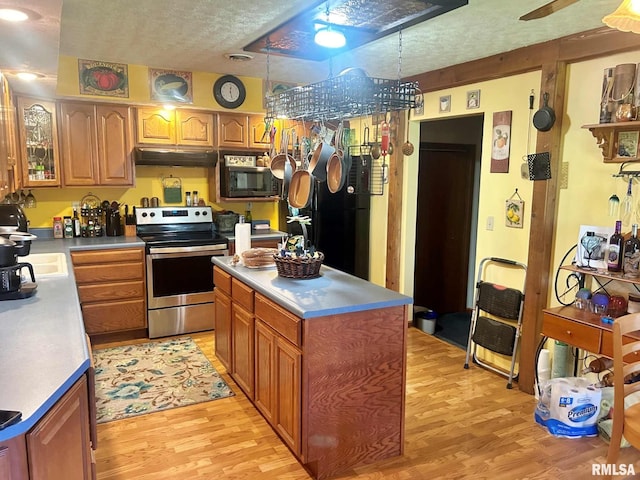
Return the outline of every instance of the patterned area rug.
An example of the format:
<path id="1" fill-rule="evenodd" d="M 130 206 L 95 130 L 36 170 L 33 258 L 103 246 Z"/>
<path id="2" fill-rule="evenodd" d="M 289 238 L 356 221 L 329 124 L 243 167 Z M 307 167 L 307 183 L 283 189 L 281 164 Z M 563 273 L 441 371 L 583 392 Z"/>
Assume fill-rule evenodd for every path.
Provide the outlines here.
<path id="1" fill-rule="evenodd" d="M 101 423 L 177 407 L 233 396 L 233 392 L 211 364 L 204 354 L 189 336 L 170 340 L 110 348 L 93 351 L 96 376 L 97 423 Z"/>

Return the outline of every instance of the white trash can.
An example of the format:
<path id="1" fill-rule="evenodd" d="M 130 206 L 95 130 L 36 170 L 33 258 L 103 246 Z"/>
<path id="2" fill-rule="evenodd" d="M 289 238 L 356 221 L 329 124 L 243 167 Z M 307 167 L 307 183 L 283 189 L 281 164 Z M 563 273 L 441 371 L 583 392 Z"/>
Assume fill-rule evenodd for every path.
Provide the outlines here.
<path id="1" fill-rule="evenodd" d="M 423 311 L 416 312 L 414 319 L 414 326 L 424 332 L 433 335 L 435 331 L 437 318 L 437 314 L 433 310 L 427 309 Z"/>

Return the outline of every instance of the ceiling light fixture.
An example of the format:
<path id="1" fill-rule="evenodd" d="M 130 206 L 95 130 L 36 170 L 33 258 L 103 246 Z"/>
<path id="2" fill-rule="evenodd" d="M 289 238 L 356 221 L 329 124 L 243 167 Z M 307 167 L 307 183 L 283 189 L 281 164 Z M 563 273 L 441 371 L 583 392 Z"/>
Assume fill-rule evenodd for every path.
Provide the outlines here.
<path id="1" fill-rule="evenodd" d="M 335 49 L 344 47 L 346 44 L 346 38 L 343 32 L 332 26 L 330 19 L 330 10 L 329 3 L 327 0 L 326 7 L 326 24 L 321 25 L 317 30 L 314 37 L 314 42 L 318 45 L 327 48 Z"/>
<path id="2" fill-rule="evenodd" d="M 12 22 L 19 22 L 28 20 L 30 17 L 28 10 L 11 8 L 0 8 L 0 19 Z"/>
<path id="3" fill-rule="evenodd" d="M 253 59 L 254 58 L 252 55 L 244 53 L 227 53 L 223 55 L 229 60 L 241 62 L 245 61 L 249 61 Z"/>
<path id="4" fill-rule="evenodd" d="M 320 28 L 316 33 L 314 39 L 315 43 L 322 47 L 331 48 L 343 48 L 346 44 L 346 37 L 342 32 L 331 27 L 331 24 Z"/>
<path id="5" fill-rule="evenodd" d="M 640 0 L 624 0 L 614 12 L 604 17 L 602 20 L 607 26 L 626 32 L 640 33 Z"/>
<path id="6" fill-rule="evenodd" d="M 8 73 L 24 81 L 31 81 L 45 77 L 46 76 L 40 73 L 27 71 L 9 71 L 6 73 Z"/>

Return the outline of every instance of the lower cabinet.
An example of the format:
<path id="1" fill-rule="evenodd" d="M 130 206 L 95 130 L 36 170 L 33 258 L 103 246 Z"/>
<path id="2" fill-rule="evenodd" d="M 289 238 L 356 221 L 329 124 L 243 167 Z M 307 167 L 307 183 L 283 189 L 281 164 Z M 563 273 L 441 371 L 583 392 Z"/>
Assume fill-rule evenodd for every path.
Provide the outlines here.
<path id="1" fill-rule="evenodd" d="M 92 466 L 89 397 L 88 383 L 86 376 L 82 376 L 27 434 L 0 442 L 0 478 L 4 480 L 50 480 L 54 479 L 77 480 L 89 480 L 96 477 Z"/>
<path id="2" fill-rule="evenodd" d="M 75 277 L 86 331 L 90 336 L 141 329 L 147 328 L 146 309 L 146 292 L 144 266 L 144 248 L 124 248 L 120 249 L 86 250 L 71 252 Z"/>
<path id="3" fill-rule="evenodd" d="M 215 355 L 225 367 L 229 373 L 232 371 L 231 362 L 231 297 L 221 291 L 220 287 L 216 286 L 214 290 L 215 320 L 214 336 L 215 338 Z"/>
<path id="4" fill-rule="evenodd" d="M 232 375 L 234 379 L 244 391 L 247 396 L 253 401 L 254 395 L 254 320 L 253 313 L 234 302 L 232 306 L 232 324 L 231 328 L 232 334 Z"/>

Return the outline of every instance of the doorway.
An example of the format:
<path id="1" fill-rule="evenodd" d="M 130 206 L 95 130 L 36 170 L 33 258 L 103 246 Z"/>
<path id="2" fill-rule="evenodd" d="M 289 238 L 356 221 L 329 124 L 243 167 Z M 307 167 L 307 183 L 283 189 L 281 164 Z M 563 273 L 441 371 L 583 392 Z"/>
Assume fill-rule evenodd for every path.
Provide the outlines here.
<path id="1" fill-rule="evenodd" d="M 422 123 L 419 159 L 414 285 L 414 303 L 435 310 L 439 315 L 457 312 L 465 312 L 472 307 L 473 299 L 475 251 L 475 234 L 477 227 L 477 212 L 483 120 L 482 115 Z"/>

